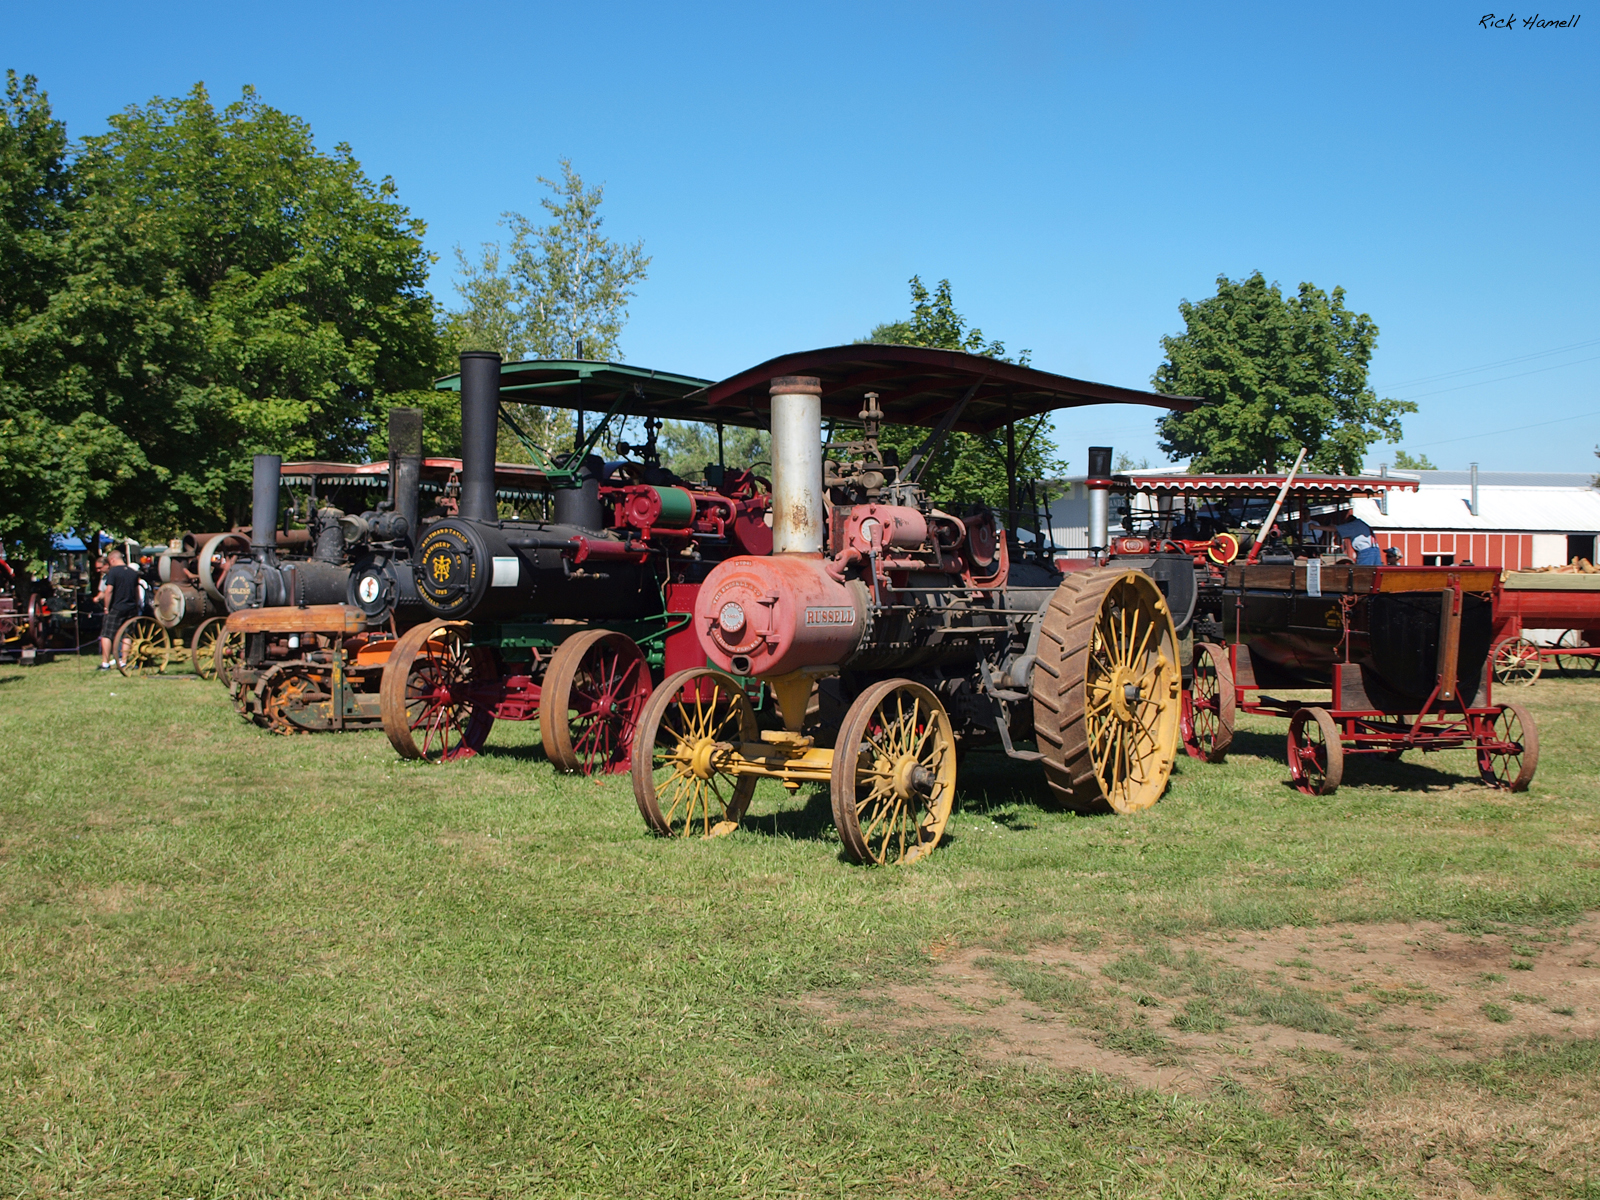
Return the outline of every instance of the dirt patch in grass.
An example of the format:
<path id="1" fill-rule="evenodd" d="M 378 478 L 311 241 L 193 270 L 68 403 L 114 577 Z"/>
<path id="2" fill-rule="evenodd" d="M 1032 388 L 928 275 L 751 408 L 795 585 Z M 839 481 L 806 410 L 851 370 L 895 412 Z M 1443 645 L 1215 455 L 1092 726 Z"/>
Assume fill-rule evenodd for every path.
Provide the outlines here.
<path id="1" fill-rule="evenodd" d="M 1437 924 L 1335 925 L 1234 934 L 1214 933 L 1183 941 L 1044 945 L 1021 957 L 938 942 L 929 947 L 934 969 L 928 981 L 865 990 L 844 1005 L 837 996 L 813 996 L 806 1003 L 839 1019 L 904 1031 L 951 1025 L 973 1034 L 982 1053 L 991 1058 L 1102 1072 L 1166 1091 L 1203 1093 L 1219 1080 L 1334 1057 L 1379 1056 L 1400 1062 L 1428 1060 L 1477 1061 L 1534 1038 L 1579 1039 L 1600 1036 L 1600 914 L 1590 914 L 1565 930 L 1500 929 L 1478 933 Z"/>

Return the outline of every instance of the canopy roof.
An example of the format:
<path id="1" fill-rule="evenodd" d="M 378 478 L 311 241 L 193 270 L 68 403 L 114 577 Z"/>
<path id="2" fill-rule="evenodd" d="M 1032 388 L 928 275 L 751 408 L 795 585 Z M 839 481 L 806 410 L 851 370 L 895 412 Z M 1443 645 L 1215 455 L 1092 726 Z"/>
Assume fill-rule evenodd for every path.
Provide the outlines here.
<path id="1" fill-rule="evenodd" d="M 351 486 L 387 489 L 389 469 L 387 459 L 365 464 L 352 464 L 318 461 L 286 462 L 281 465 L 280 478 L 284 484 L 307 486 L 314 484 L 320 489 Z M 495 483 L 497 494 L 501 499 L 515 499 L 548 491 L 548 479 L 542 470 L 530 464 L 497 463 Z M 423 460 L 420 489 L 427 494 L 438 494 L 461 469 L 461 459 L 429 457 Z"/>
<path id="2" fill-rule="evenodd" d="M 606 410 L 616 403 L 621 414 L 759 427 L 768 425 L 771 379 L 788 374 L 819 377 L 825 417 L 856 421 L 868 391 L 876 391 L 889 423 L 932 427 L 970 391 L 971 395 L 953 428 L 974 432 L 990 431 L 1013 421 L 1064 408 L 1111 403 L 1132 403 L 1186 412 L 1203 401 L 1089 382 L 967 353 L 899 345 L 853 344 L 782 355 L 717 383 L 619 364 L 563 360 L 535 360 L 501 365 L 501 396 L 506 400 L 569 409 Z M 440 390 L 460 390 L 459 373 L 438 380 Z"/>
<path id="3" fill-rule="evenodd" d="M 889 423 L 932 427 L 971 392 L 953 428 L 984 433 L 1020 419 L 1065 408 L 1112 403 L 1131 403 L 1187 412 L 1203 403 L 1195 397 L 1165 395 L 1085 381 L 958 351 L 880 344 L 853 344 L 783 355 L 751 368 L 689 397 L 713 413 L 768 412 L 771 380 L 778 376 L 815 376 L 821 380 L 823 414 L 832 419 L 857 420 L 867 392 L 874 391 Z M 721 415 L 699 419 L 729 420 Z"/>
<path id="4" fill-rule="evenodd" d="M 1275 498 L 1283 486 L 1286 475 L 1174 475 L 1114 475 L 1115 491 L 1127 494 L 1156 495 L 1182 495 L 1208 499 Z M 1376 497 L 1391 491 L 1417 491 L 1417 480 L 1390 476 L 1351 476 L 1298 474 L 1289 490 L 1288 499 L 1315 504 L 1337 502 L 1359 497 Z"/>

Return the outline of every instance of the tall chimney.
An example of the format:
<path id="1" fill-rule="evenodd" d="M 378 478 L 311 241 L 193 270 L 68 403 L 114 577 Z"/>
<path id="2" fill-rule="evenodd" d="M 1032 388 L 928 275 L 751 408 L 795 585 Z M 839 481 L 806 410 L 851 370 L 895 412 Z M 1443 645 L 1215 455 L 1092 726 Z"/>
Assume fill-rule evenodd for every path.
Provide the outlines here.
<path id="1" fill-rule="evenodd" d="M 389 415 L 390 498 L 393 512 L 406 522 L 406 537 L 415 545 L 418 536 L 420 475 L 423 456 L 422 436 L 423 428 L 423 410 L 416 408 L 394 408 Z"/>
<path id="2" fill-rule="evenodd" d="M 489 351 L 464 351 L 460 357 L 460 394 L 462 425 L 462 462 L 459 511 L 460 518 L 491 523 L 498 520 L 494 483 L 499 401 L 500 354 Z"/>
<path id="3" fill-rule="evenodd" d="M 254 557 L 263 562 L 276 562 L 277 533 L 282 455 L 259 454 L 254 456 L 251 543 Z"/>
<path id="4" fill-rule="evenodd" d="M 1099 557 L 1105 553 L 1109 545 L 1109 495 L 1112 482 L 1112 447 L 1092 447 L 1088 448 L 1088 467 L 1086 484 L 1088 495 L 1088 543 L 1091 557 Z"/>
<path id="5" fill-rule="evenodd" d="M 1380 512 L 1384 515 L 1388 514 L 1388 489 L 1381 489 L 1378 496 L 1377 501 Z M 1380 465 L 1380 476 L 1387 477 L 1389 472 L 1389 464 L 1385 462 Z"/>
<path id="6" fill-rule="evenodd" d="M 1478 472 L 1478 463 L 1474 462 L 1470 464 L 1470 498 L 1469 509 L 1473 516 L 1479 516 L 1479 495 Z"/>
<path id="7" fill-rule="evenodd" d="M 821 553 L 823 543 L 822 467 L 820 378 L 792 375 L 771 380 L 771 426 L 773 553 Z"/>

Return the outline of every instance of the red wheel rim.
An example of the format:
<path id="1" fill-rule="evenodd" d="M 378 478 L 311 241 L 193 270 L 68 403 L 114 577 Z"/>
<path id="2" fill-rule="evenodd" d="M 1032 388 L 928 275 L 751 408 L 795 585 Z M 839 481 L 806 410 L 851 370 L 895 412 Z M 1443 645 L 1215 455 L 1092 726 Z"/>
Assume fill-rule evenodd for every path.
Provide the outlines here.
<path id="1" fill-rule="evenodd" d="M 492 658 L 481 648 L 466 646 L 459 634 L 453 631 L 438 639 L 429 641 L 421 649 L 406 679 L 406 707 L 414 740 L 418 740 L 423 759 L 446 762 L 472 757 L 481 749 L 493 724 L 492 699 L 479 694 L 495 675 Z"/>
<path id="2" fill-rule="evenodd" d="M 632 749 L 640 717 L 651 691 L 648 666 L 632 639 L 607 639 L 590 648 L 579 664 L 570 689 L 568 729 L 581 774 L 620 773 L 630 769 Z"/>
<path id="3" fill-rule="evenodd" d="M 1301 711 L 1292 721 L 1289 732 L 1289 765 L 1298 789 L 1309 794 L 1320 794 L 1328 775 L 1328 749 L 1320 724 Z"/>

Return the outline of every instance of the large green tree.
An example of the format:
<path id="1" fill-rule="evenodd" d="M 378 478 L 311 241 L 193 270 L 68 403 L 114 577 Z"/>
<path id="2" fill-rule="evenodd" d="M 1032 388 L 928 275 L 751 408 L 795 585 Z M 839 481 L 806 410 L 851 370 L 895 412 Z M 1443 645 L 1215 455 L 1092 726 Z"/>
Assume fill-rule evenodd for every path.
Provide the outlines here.
<path id="1" fill-rule="evenodd" d="M 953 432 L 943 439 L 923 476 L 931 498 L 942 507 L 956 512 L 980 502 L 1002 511 L 1008 502 L 1007 450 L 1005 429 L 983 434 Z M 977 354 L 1009 362 L 1003 342 L 990 340 L 955 309 L 949 279 L 939 281 L 931 294 L 918 275 L 909 280 L 911 311 L 906 319 L 877 325 L 861 342 L 933 347 Z M 1017 480 L 1034 481 L 1062 474 L 1068 464 L 1057 456 L 1048 427 L 1049 417 L 1043 416 L 1016 424 Z M 904 463 L 929 434 L 926 428 L 886 425 L 879 444 L 896 449 Z M 1026 366 L 1031 355 L 1025 350 L 1015 360 Z"/>
<path id="2" fill-rule="evenodd" d="M 1156 391 L 1202 397 L 1210 403 L 1189 413 L 1172 413 L 1157 420 L 1161 449 L 1175 460 L 1188 457 L 1195 471 L 1251 472 L 1285 470 L 1304 445 L 1311 470 L 1358 474 L 1367 448 L 1378 440 L 1400 441 L 1400 415 L 1416 411 L 1415 403 L 1378 398 L 1366 381 L 1379 330 L 1369 315 L 1346 309 L 1344 289 L 1335 286 L 1331 295 L 1306 282 L 1289 298 L 1258 272 L 1242 280 L 1217 278 L 1217 295 L 1196 303 L 1180 302 L 1186 331 L 1161 339 L 1166 358 L 1152 378 Z"/>
<path id="3" fill-rule="evenodd" d="M 509 361 L 536 358 L 624 361 L 619 337 L 627 319 L 628 302 L 647 276 L 650 261 L 641 242 L 621 243 L 603 234 L 603 185 L 587 186 L 568 159 L 560 159 L 561 179 L 538 178 L 550 193 L 539 200 L 549 219 L 541 224 L 514 210 L 502 214 L 502 223 L 512 232 L 508 247 L 486 242 L 475 260 L 456 248 L 458 307 L 444 318 L 442 343 L 449 358 L 441 366 L 453 372 L 455 356 L 467 349 L 495 350 Z M 574 430 L 570 413 L 515 404 L 512 414 L 537 443 L 552 451 L 565 442 Z M 510 462 L 528 457 L 509 434 L 502 434 L 499 453 Z"/>
<path id="4" fill-rule="evenodd" d="M 70 166 L 72 199 L 53 237 L 57 276 L 39 310 L 12 328 L 4 365 L 6 384 L 26 415 L 25 453 L 33 457 L 59 522 L 154 534 L 214 523 L 245 510 L 252 452 L 338 458 L 364 455 L 388 407 L 424 396 L 438 351 L 421 224 L 398 200 L 392 180 L 370 181 L 345 144 L 321 152 L 305 122 L 262 103 L 251 89 L 219 112 L 199 84 L 186 96 L 129 108 L 111 118 L 108 132 L 85 140 Z M 7 534 L 38 539 L 37 523 L 12 521 Z"/>

